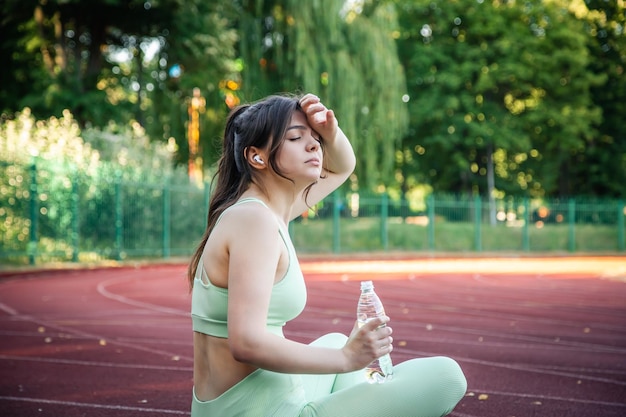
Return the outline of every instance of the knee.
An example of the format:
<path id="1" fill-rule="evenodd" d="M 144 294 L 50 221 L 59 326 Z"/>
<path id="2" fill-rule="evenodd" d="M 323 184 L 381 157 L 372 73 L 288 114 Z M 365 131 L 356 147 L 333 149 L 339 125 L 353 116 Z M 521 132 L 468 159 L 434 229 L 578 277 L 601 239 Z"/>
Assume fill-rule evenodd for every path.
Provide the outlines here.
<path id="1" fill-rule="evenodd" d="M 456 399 L 457 403 L 465 395 L 467 388 L 467 380 L 459 364 L 452 358 L 440 356 L 440 357 L 431 358 L 438 361 L 438 367 L 440 371 L 441 382 L 446 387 L 446 391 L 449 393 L 450 397 Z"/>

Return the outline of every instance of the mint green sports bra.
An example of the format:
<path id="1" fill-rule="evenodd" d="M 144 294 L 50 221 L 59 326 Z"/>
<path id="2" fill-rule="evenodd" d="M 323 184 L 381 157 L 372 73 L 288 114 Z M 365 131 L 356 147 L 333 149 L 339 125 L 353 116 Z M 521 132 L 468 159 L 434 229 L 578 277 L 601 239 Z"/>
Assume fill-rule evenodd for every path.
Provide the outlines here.
<path id="1" fill-rule="evenodd" d="M 289 253 L 289 264 L 286 272 L 282 279 L 273 286 L 266 324 L 268 331 L 278 335 L 283 336 L 282 328 L 286 323 L 299 315 L 305 307 L 307 295 L 304 280 L 293 245 L 287 232 L 282 230 L 277 221 L 279 233 Z M 228 304 L 228 290 L 211 284 L 203 266 L 201 259 L 196 270 L 192 292 L 191 314 L 193 330 L 205 334 L 221 338 L 228 338 L 227 316 Z M 262 200 L 251 198 L 239 200 L 235 205 L 251 202 L 257 202 L 267 207 Z"/>

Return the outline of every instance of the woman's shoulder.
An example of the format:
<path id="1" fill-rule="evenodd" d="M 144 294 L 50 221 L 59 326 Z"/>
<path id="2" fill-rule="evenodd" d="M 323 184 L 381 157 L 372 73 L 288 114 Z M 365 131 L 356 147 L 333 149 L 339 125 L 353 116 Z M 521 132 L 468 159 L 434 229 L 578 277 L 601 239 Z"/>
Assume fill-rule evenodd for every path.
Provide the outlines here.
<path id="1" fill-rule="evenodd" d="M 273 253 L 277 253 L 280 243 L 278 236 L 280 232 L 278 222 L 272 211 L 262 204 L 250 204 L 232 205 L 225 213 L 221 222 L 214 230 L 231 257 L 237 254 L 249 257 L 253 254 L 269 257 Z"/>
<path id="2" fill-rule="evenodd" d="M 249 230 L 251 233 L 253 230 L 264 229 L 267 227 L 276 228 L 276 216 L 261 200 L 251 199 L 244 201 L 241 200 L 225 210 L 222 216 L 221 223 L 226 223 L 239 229 Z"/>
<path id="3" fill-rule="evenodd" d="M 259 199 L 255 198 L 246 198 L 238 201 L 229 207 L 226 211 L 234 213 L 237 215 L 242 215 L 257 214 L 261 216 L 273 216 L 273 213 L 266 203 Z"/>

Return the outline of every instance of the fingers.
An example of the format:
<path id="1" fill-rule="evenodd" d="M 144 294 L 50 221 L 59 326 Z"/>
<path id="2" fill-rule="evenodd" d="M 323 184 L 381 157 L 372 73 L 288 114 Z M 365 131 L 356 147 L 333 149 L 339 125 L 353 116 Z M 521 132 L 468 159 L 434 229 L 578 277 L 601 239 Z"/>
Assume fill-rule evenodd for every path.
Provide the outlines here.
<path id="1" fill-rule="evenodd" d="M 377 352 L 377 357 L 379 357 L 392 352 L 393 350 L 393 338 L 390 334 L 383 338 L 378 340 L 378 342 L 380 345 L 379 352 Z M 382 330 L 388 330 L 390 333 L 391 329 L 389 328 L 385 328 L 383 329 L 379 329 L 379 331 Z"/>
<path id="2" fill-rule="evenodd" d="M 393 337 L 391 335 L 393 332 L 392 328 L 386 325 L 390 318 L 385 316 L 385 317 L 373 319 L 367 322 L 363 327 L 363 328 L 377 356 L 381 356 L 392 351 L 393 347 L 392 345 L 393 341 Z"/>
<path id="3" fill-rule="evenodd" d="M 378 338 L 378 341 L 382 346 L 391 345 L 393 341 L 393 337 L 391 336 L 392 332 L 392 328 L 390 327 L 383 327 L 378 329 L 377 330 L 376 328 L 375 333 Z"/>
<path id="4" fill-rule="evenodd" d="M 308 93 L 309 94 L 304 95 L 300 100 L 300 105 L 304 108 L 312 104 L 319 103 L 320 103 L 320 99 L 316 95 Z"/>
<path id="5" fill-rule="evenodd" d="M 379 357 L 389 353 L 393 351 L 393 337 L 389 336 L 388 337 L 378 340 L 378 350 L 374 353 L 376 353 L 376 357 Z"/>
<path id="6" fill-rule="evenodd" d="M 387 315 L 382 317 L 378 317 L 368 320 L 363 327 L 365 327 L 369 330 L 372 331 L 377 329 L 377 328 L 386 326 L 390 319 Z"/>
<path id="7" fill-rule="evenodd" d="M 327 115 L 328 110 L 318 97 L 312 94 L 307 94 L 300 99 L 300 104 L 303 109 L 306 113 L 310 115 L 319 113 L 322 117 L 317 122 L 326 121 Z"/>
<path id="8" fill-rule="evenodd" d="M 373 360 L 383 356 L 393 351 L 393 345 L 392 328 L 387 325 L 389 321 L 388 317 L 374 318 L 361 326 L 356 322 L 352 333 L 344 349 L 350 358 L 351 363 L 353 364 L 351 369 L 361 369 Z"/>
<path id="9" fill-rule="evenodd" d="M 338 123 L 334 112 L 326 107 L 321 101 L 319 97 L 313 94 L 307 94 L 300 99 L 300 105 L 313 129 L 317 131 L 326 141 L 333 141 L 337 133 Z"/>

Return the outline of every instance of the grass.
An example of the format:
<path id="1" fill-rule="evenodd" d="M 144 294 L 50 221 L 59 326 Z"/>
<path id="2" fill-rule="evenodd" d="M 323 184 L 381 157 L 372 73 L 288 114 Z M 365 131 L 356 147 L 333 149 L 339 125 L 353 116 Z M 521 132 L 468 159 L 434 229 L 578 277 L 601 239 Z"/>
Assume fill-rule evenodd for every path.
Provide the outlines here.
<path id="1" fill-rule="evenodd" d="M 379 251 L 419 251 L 464 252 L 475 251 L 498 252 L 519 252 L 527 250 L 531 252 L 560 252 L 573 250 L 577 252 L 619 252 L 618 231 L 614 225 L 574 225 L 573 242 L 570 242 L 570 229 L 568 225 L 558 224 L 549 224 L 541 226 L 532 225 L 527 228 L 527 238 L 522 226 L 511 227 L 501 224 L 493 226 L 482 224 L 478 236 L 474 223 L 437 221 L 434 227 L 434 242 L 429 242 L 429 230 L 426 225 L 413 222 L 406 222 L 399 218 L 390 218 L 384 228 L 379 218 L 361 218 L 356 219 L 341 218 L 339 224 L 339 234 L 334 237 L 332 219 L 309 219 L 293 223 L 291 229 L 294 244 L 299 251 L 305 253 L 340 253 Z M 529 244 L 525 248 L 525 238 Z"/>

